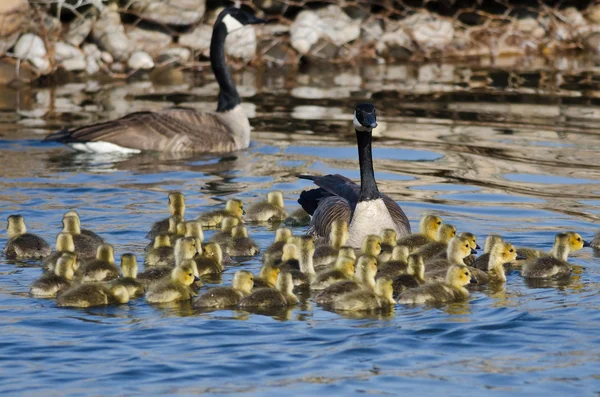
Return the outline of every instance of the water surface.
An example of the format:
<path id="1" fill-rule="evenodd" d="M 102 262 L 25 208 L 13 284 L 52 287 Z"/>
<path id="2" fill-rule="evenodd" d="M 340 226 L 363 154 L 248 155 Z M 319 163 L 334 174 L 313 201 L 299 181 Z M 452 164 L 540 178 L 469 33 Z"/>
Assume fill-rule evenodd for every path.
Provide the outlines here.
<path id="1" fill-rule="evenodd" d="M 500 71 L 468 67 L 428 65 L 290 74 L 249 71 L 235 75 L 254 129 L 251 149 L 225 156 L 150 154 L 122 156 L 78 154 L 60 145 L 39 143 L 45 134 L 59 128 L 117 117 L 132 111 L 157 109 L 178 104 L 212 111 L 218 88 L 207 72 L 168 86 L 145 81 L 115 82 L 92 81 L 63 83 L 51 88 L 6 89 L 0 95 L 0 218 L 16 212 L 24 215 L 30 230 L 53 242 L 65 210 L 76 207 L 85 223 L 115 245 L 117 255 L 127 252 L 142 253 L 145 235 L 153 221 L 166 217 L 166 191 L 178 189 L 185 193 L 190 217 L 219 206 L 232 196 L 250 203 L 263 197 L 271 189 L 283 190 L 289 210 L 296 208 L 297 195 L 311 184 L 296 177 L 302 173 L 340 173 L 352 178 L 359 178 L 351 117 L 355 102 L 371 99 L 378 108 L 380 125 L 374 145 L 375 168 L 380 188 L 401 204 L 415 229 L 423 212 L 436 212 L 460 231 L 475 232 L 481 242 L 488 233 L 499 233 L 515 245 L 549 249 L 557 232 L 574 229 L 590 240 L 596 230 L 600 204 L 600 150 L 597 78 L 563 70 L 552 84 L 517 87 Z M 0 256 L 0 394 L 37 396 L 246 394 L 251 395 L 396 394 L 429 395 L 597 395 L 600 391 L 600 270 L 594 253 L 587 248 L 573 254 L 574 274 L 565 282 L 533 285 L 512 272 L 504 288 L 475 290 L 468 302 L 436 307 L 397 306 L 390 315 L 350 316 L 326 311 L 309 300 L 290 310 L 263 315 L 230 310 L 196 314 L 187 302 L 167 307 L 149 306 L 141 299 L 122 306 L 75 310 L 57 308 L 54 301 L 28 298 L 28 287 L 41 273 L 37 262 L 11 262 Z M 257 272 L 261 262 L 258 256 L 228 268 L 221 280 L 226 285 L 239 267 Z M 272 241 L 273 229 L 265 226 L 250 226 L 250 233 L 264 249 Z M 483 73 L 490 77 L 486 88 L 476 84 Z"/>

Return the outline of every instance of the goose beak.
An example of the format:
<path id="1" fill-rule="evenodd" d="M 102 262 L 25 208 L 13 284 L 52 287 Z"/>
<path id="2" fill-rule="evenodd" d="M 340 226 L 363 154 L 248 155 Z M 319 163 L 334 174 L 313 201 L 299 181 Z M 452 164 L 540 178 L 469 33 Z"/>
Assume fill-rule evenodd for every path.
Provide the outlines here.
<path id="1" fill-rule="evenodd" d="M 525 255 L 518 253 L 517 252 L 516 260 L 523 260 L 527 259 Z"/>
<path id="2" fill-rule="evenodd" d="M 476 243 L 476 249 L 478 250 L 482 248 L 477 244 Z"/>
<path id="3" fill-rule="evenodd" d="M 200 278 L 198 276 L 194 276 L 194 282 L 196 282 L 200 281 Z"/>
<path id="4" fill-rule="evenodd" d="M 361 124 L 366 127 L 372 128 L 372 129 L 377 127 L 376 117 L 374 112 L 372 113 L 368 113 L 364 112 L 363 115 L 364 120 L 363 120 Z"/>
<path id="5" fill-rule="evenodd" d="M 583 247 L 591 247 L 591 244 L 588 242 L 584 240 L 583 243 Z"/>
<path id="6" fill-rule="evenodd" d="M 247 24 L 261 24 L 266 23 L 266 20 L 254 16 L 250 16 L 248 20 Z"/>
<path id="7" fill-rule="evenodd" d="M 473 255 L 477 254 L 477 251 L 475 249 L 471 249 L 471 254 Z"/>
<path id="8" fill-rule="evenodd" d="M 473 275 L 470 280 L 470 284 L 478 284 L 478 281 L 477 280 Z"/>

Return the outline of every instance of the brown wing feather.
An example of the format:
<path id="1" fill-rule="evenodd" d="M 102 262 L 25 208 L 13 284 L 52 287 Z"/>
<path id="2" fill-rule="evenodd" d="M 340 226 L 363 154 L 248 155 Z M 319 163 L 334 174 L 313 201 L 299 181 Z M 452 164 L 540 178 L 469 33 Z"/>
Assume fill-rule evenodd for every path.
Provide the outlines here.
<path id="1" fill-rule="evenodd" d="M 345 199 L 339 196 L 331 196 L 321 200 L 311 219 L 311 225 L 308 231 L 310 233 L 319 236 L 328 236 L 330 231 L 331 225 L 335 220 L 342 219 L 349 223 L 351 215 L 351 210 L 349 202 Z"/>

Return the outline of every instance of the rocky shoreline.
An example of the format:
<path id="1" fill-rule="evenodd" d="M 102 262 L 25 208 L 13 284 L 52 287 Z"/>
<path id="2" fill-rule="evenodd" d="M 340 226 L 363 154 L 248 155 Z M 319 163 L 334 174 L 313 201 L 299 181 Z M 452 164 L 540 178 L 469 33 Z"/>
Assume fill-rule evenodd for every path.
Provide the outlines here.
<path id="1" fill-rule="evenodd" d="M 457 60 L 527 56 L 557 57 L 566 52 L 600 53 L 600 4 L 593 2 L 580 9 L 572 7 L 556 9 L 540 6 L 537 14 L 530 9 L 519 11 L 507 5 L 504 13 L 475 7 L 433 13 L 426 8 L 389 8 L 384 1 L 361 3 L 338 1 L 320 3 L 319 8 L 291 6 L 284 0 L 264 1 L 240 2 L 270 22 L 262 26 L 247 26 L 227 37 L 226 54 L 240 64 L 259 63 L 269 67 L 310 62 L 347 63 L 363 59 L 374 60 L 379 63 L 395 63 L 436 59 Z M 213 22 L 225 2 L 198 0 L 133 0 L 125 1 L 77 0 L 1 0 L 0 5 L 0 84 L 8 84 L 18 81 L 27 82 L 61 71 L 87 76 L 104 75 L 115 78 L 124 78 L 140 71 L 148 71 L 164 66 L 190 68 L 207 58 Z"/>

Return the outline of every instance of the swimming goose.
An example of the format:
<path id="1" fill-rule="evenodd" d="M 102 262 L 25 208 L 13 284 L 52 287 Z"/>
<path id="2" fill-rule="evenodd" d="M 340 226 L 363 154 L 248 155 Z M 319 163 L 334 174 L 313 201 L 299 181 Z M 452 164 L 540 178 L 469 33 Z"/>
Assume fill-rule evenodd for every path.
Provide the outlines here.
<path id="1" fill-rule="evenodd" d="M 177 241 L 174 249 L 174 262 L 164 266 L 157 266 L 147 269 L 143 272 L 138 274 L 137 279 L 146 287 L 159 280 L 169 275 L 172 271 L 173 267 L 182 263 L 187 260 L 192 260 L 198 253 L 198 248 L 196 239 L 188 237 L 177 239 Z M 195 267 L 195 275 L 199 277 L 197 267 Z M 196 266 L 195 261 L 192 265 Z"/>
<path id="2" fill-rule="evenodd" d="M 314 281 L 311 284 L 311 289 L 316 290 L 322 290 L 335 283 L 341 281 L 350 280 L 353 278 L 355 270 L 354 264 L 355 260 L 350 257 L 338 257 L 334 268 L 318 274 Z"/>
<path id="3" fill-rule="evenodd" d="M 254 284 L 254 277 L 252 273 L 244 270 L 240 270 L 235 273 L 231 287 L 218 287 L 212 288 L 198 297 L 192 305 L 196 308 L 223 308 L 235 306 L 245 297 L 251 294 Z"/>
<path id="4" fill-rule="evenodd" d="M 379 192 L 374 175 L 371 150 L 372 130 L 377 126 L 375 108 L 372 104 L 362 103 L 357 106 L 354 115 L 354 124 L 357 140 L 361 179 L 360 187 L 349 179 L 340 175 L 313 176 L 301 175 L 301 179 L 312 180 L 319 188 L 302 192 L 298 201 L 307 212 L 312 215 L 309 233 L 323 237 L 328 236 L 333 220 L 342 219 L 349 223 L 349 238 L 347 244 L 355 248 L 359 248 L 365 236 L 371 234 L 379 234 L 385 229 L 391 228 L 396 230 L 399 236 L 410 234 L 410 227 L 408 219 L 398 204 L 387 196 Z"/>
<path id="5" fill-rule="evenodd" d="M 419 232 L 402 237 L 397 240 L 397 245 L 404 245 L 408 247 L 410 252 L 414 251 L 425 244 L 436 241 L 438 231 L 442 224 L 442 220 L 440 217 L 433 215 L 426 215 L 421 218 L 419 225 Z"/>
<path id="6" fill-rule="evenodd" d="M 123 304 L 129 302 L 129 295 L 126 288 L 120 285 L 111 286 L 108 284 L 92 283 L 90 284 L 78 284 L 60 293 L 57 299 L 57 306 L 62 307 L 89 307 L 113 304 Z"/>
<path id="7" fill-rule="evenodd" d="M 368 235 L 365 236 L 361 246 L 360 253 L 362 255 L 370 255 L 377 258 L 381 252 L 381 237 L 377 235 Z"/>
<path id="8" fill-rule="evenodd" d="M 520 258 L 516 248 L 511 243 L 504 242 L 494 244 L 489 256 L 487 271 L 487 280 L 479 274 L 476 277 L 479 285 L 491 282 L 499 282 L 503 283 L 506 282 L 506 276 L 503 264 L 511 262 Z"/>
<path id="9" fill-rule="evenodd" d="M 478 269 L 483 270 L 487 270 L 491 251 L 495 245 L 503 242 L 502 238 L 501 236 L 492 234 L 487 236 L 485 241 L 484 248 L 484 253 L 475 259 L 471 266 Z"/>
<path id="10" fill-rule="evenodd" d="M 76 271 L 75 276 L 76 280 L 83 283 L 90 282 L 108 281 L 117 278 L 119 275 L 119 270 L 115 264 L 114 257 L 114 248 L 108 244 L 103 244 L 98 247 L 96 257 L 95 259 L 86 262 Z"/>
<path id="11" fill-rule="evenodd" d="M 263 252 L 262 259 L 263 264 L 269 264 L 273 265 L 281 261 L 283 251 L 283 247 L 288 241 L 292 236 L 292 231 L 288 228 L 283 228 L 281 227 L 276 230 L 274 243 Z"/>
<path id="12" fill-rule="evenodd" d="M 363 289 L 374 290 L 375 286 L 375 278 L 377 271 L 377 262 L 374 257 L 367 255 L 363 255 L 358 258 L 355 268 L 355 276 L 354 280 L 344 281 L 338 282 L 329 286 L 319 293 L 315 298 L 316 303 L 323 305 L 331 305 L 337 297 L 345 294 Z"/>
<path id="13" fill-rule="evenodd" d="M 55 249 L 56 247 L 56 251 L 49 256 L 44 259 L 43 264 L 44 270 L 53 273 L 55 265 L 57 261 L 62 255 L 66 253 L 70 254 L 75 255 L 75 248 L 72 236 L 71 234 L 61 232 L 57 234 Z M 81 263 L 77 262 L 74 270 L 77 270 Z"/>
<path id="14" fill-rule="evenodd" d="M 392 284 L 394 292 L 394 297 L 398 297 L 400 294 L 409 289 L 418 287 L 425 284 L 424 274 L 425 270 L 425 266 L 422 257 L 417 254 L 411 254 L 408 259 L 408 264 L 406 274 L 399 275 L 393 278 Z"/>
<path id="15" fill-rule="evenodd" d="M 266 264 L 261 267 L 258 277 L 254 277 L 254 289 L 263 288 L 275 288 L 277 277 L 280 272 L 280 268 L 274 266 L 270 264 Z M 290 244 L 290 246 L 296 248 L 295 245 Z"/>
<path id="16" fill-rule="evenodd" d="M 197 246 L 201 246 L 204 240 L 204 235 L 201 223 L 197 221 L 190 221 L 185 223 L 185 237 L 191 237 L 196 239 Z"/>
<path id="17" fill-rule="evenodd" d="M 393 293 L 392 280 L 381 278 L 376 281 L 375 289 L 373 290 L 363 289 L 339 296 L 332 303 L 332 308 L 344 311 L 370 311 L 380 309 L 387 309 L 396 303 L 393 297 Z"/>
<path id="18" fill-rule="evenodd" d="M 146 301 L 150 303 L 165 303 L 190 299 L 196 295 L 191 286 L 194 282 L 200 280 L 194 274 L 193 266 L 189 263 L 187 263 L 192 261 L 186 261 L 172 269 L 171 276 L 169 279 L 164 279 L 159 282 L 151 285 L 146 294 Z"/>
<path id="19" fill-rule="evenodd" d="M 75 251 L 81 259 L 85 260 L 94 258 L 98 249 L 102 243 L 99 244 L 96 238 L 85 235 L 81 233 L 80 223 L 78 218 L 72 215 L 63 216 L 62 223 L 63 227 L 62 232 L 72 234 L 75 247 Z"/>
<path id="20" fill-rule="evenodd" d="M 209 241 L 217 243 L 224 248 L 232 237 L 232 229 L 240 223 L 240 219 L 236 217 L 227 216 L 222 219 L 220 230 L 212 235 Z"/>
<path id="21" fill-rule="evenodd" d="M 459 235 L 468 239 L 471 243 L 471 248 L 477 250 L 481 249 L 481 247 L 477 244 L 477 240 L 475 235 L 473 233 L 467 232 L 463 232 L 459 234 Z M 464 260 L 467 265 L 471 266 L 475 259 L 475 255 L 471 255 Z"/>
<path id="22" fill-rule="evenodd" d="M 248 236 L 248 232 L 247 228 L 241 225 L 239 225 L 234 227 L 231 231 L 232 235 L 230 240 L 226 242 L 226 247 L 225 251 L 228 255 L 233 256 L 253 256 L 258 254 L 260 250 L 257 244 Z"/>
<path id="23" fill-rule="evenodd" d="M 10 215 L 7 219 L 8 224 L 7 229 L 9 240 L 8 240 L 4 249 L 4 253 L 6 257 L 11 259 L 16 258 L 22 259 L 39 258 L 43 258 L 49 256 L 51 253 L 51 247 L 45 240 L 38 236 L 27 232 L 27 229 L 23 217 L 20 215 Z"/>
<path id="24" fill-rule="evenodd" d="M 220 245 L 212 242 L 207 244 L 203 247 L 203 251 L 202 255 L 194 257 L 194 261 L 196 262 L 199 276 L 208 275 L 219 274 L 223 272 L 225 268 L 223 264 L 223 255 Z"/>
<path id="25" fill-rule="evenodd" d="M 558 233 L 555 238 L 555 243 L 549 255 L 526 261 L 523 265 L 521 275 L 526 278 L 544 279 L 565 277 L 571 274 L 571 266 L 568 262 L 568 256 L 570 252 L 579 250 L 584 247 L 590 247 L 589 243 L 583 240 L 579 234 L 574 232 Z"/>
<path id="26" fill-rule="evenodd" d="M 287 215 L 284 209 L 284 203 L 282 191 L 272 191 L 267 193 L 267 201 L 256 203 L 250 206 L 246 212 L 246 217 L 249 221 L 258 222 L 282 222 L 287 216 Z"/>
<path id="27" fill-rule="evenodd" d="M 224 210 L 216 210 L 201 214 L 197 219 L 203 227 L 214 227 L 220 225 L 226 216 L 236 217 L 241 221 L 242 217 L 245 213 L 242 200 L 236 199 L 229 199 L 226 203 Z"/>
<path id="28" fill-rule="evenodd" d="M 265 22 L 241 9 L 230 7 L 224 9 L 217 18 L 214 25 L 210 48 L 210 57 L 212 69 L 220 88 L 216 113 L 200 113 L 194 109 L 181 107 L 169 108 L 156 112 L 146 111 L 129 114 L 119 119 L 77 128 L 73 130 L 64 130 L 49 135 L 43 140 L 65 143 L 77 150 L 100 153 L 110 152 L 137 153 L 145 151 L 223 153 L 246 149 L 250 141 L 250 124 L 241 106 L 241 100 L 226 64 L 224 46 L 227 34 L 249 24 L 256 24 Z"/>
<path id="29" fill-rule="evenodd" d="M 297 245 L 298 253 L 299 270 L 292 269 L 287 271 L 293 276 L 294 285 L 297 287 L 309 287 L 310 284 L 316 276 L 316 272 L 314 268 L 313 258 L 315 250 L 314 239 L 312 236 L 297 236 L 290 239 L 291 243 Z"/>
<path id="30" fill-rule="evenodd" d="M 381 235 L 381 252 L 378 257 L 378 263 L 381 264 L 390 260 L 392 253 L 393 248 L 397 245 L 397 232 L 393 229 L 384 229 Z"/>
<path id="31" fill-rule="evenodd" d="M 104 239 L 94 232 L 90 230 L 81 228 L 81 220 L 79 215 L 76 210 L 72 210 L 67 212 L 62 216 L 64 217 L 69 216 L 73 216 L 78 219 L 77 220 L 80 228 L 80 233 L 85 236 L 89 238 L 92 242 L 98 245 L 105 243 Z"/>
<path id="32" fill-rule="evenodd" d="M 456 229 L 453 225 L 447 224 L 442 224 L 438 230 L 436 237 L 436 241 L 428 243 L 418 248 L 415 252 L 422 256 L 424 261 L 427 261 L 431 259 L 436 257 L 441 254 L 442 258 L 446 256 L 446 252 L 448 248 L 448 244 L 451 239 L 456 235 Z"/>
<path id="33" fill-rule="evenodd" d="M 390 260 L 380 265 L 377 274 L 377 278 L 383 277 L 391 279 L 402 274 L 406 273 L 409 265 L 408 259 L 409 259 L 409 248 L 403 245 L 397 245 L 392 251 Z"/>
<path id="34" fill-rule="evenodd" d="M 310 224 L 311 216 L 302 208 L 298 208 L 291 212 L 288 217 L 284 220 L 284 224 L 289 226 L 293 226 L 300 227 L 307 226 Z"/>
<path id="35" fill-rule="evenodd" d="M 121 256 L 121 277 L 111 281 L 109 285 L 123 285 L 127 290 L 130 298 L 135 298 L 144 295 L 145 289 L 142 283 L 137 278 L 138 269 L 136 256 L 131 253 L 126 253 Z"/>
<path id="36" fill-rule="evenodd" d="M 52 297 L 56 296 L 58 292 L 71 286 L 74 273 L 74 264 L 75 262 L 72 255 L 67 254 L 62 256 L 56 261 L 56 265 L 52 273 L 47 273 L 35 281 L 30 288 L 30 295 L 37 297 Z"/>
<path id="37" fill-rule="evenodd" d="M 425 278 L 428 282 L 437 281 L 443 281 L 445 278 L 447 269 L 453 265 L 461 265 L 466 266 L 463 259 L 470 255 L 477 252 L 471 248 L 470 242 L 466 237 L 455 236 L 450 241 L 447 251 L 447 259 L 435 259 L 425 262 L 426 268 Z"/>
<path id="38" fill-rule="evenodd" d="M 165 234 L 157 234 L 154 239 L 153 247 L 146 255 L 145 261 L 144 263 L 146 267 L 174 265 L 174 250 L 171 244 L 171 240 L 169 236 Z"/>
<path id="39" fill-rule="evenodd" d="M 244 309 L 260 309 L 292 306 L 298 304 L 298 299 L 293 292 L 294 284 L 291 273 L 280 273 L 277 278 L 276 288 L 263 288 L 255 290 L 249 295 L 243 298 L 237 307 Z"/>
<path id="40" fill-rule="evenodd" d="M 421 304 L 444 303 L 467 299 L 469 297 L 469 293 L 465 286 L 470 283 L 475 284 L 477 281 L 473 278 L 469 269 L 464 265 L 453 265 L 447 271 L 445 282 L 428 283 L 417 288 L 409 289 L 399 295 L 398 303 L 405 304 Z"/>
<path id="41" fill-rule="evenodd" d="M 316 245 L 315 252 L 313 258 L 315 268 L 318 268 L 335 261 L 337 259 L 340 248 L 345 244 L 348 239 L 348 224 L 345 220 L 339 219 L 335 219 L 332 223 L 328 240 L 321 239 L 320 243 Z"/>
<path id="42" fill-rule="evenodd" d="M 185 208 L 186 210 L 184 194 L 180 192 L 170 192 L 168 195 L 168 208 L 170 213 L 170 217 L 176 217 L 180 220 L 184 220 Z M 154 223 L 151 229 L 146 236 L 147 239 L 153 240 L 159 234 L 167 234 L 169 229 L 169 217 Z"/>

